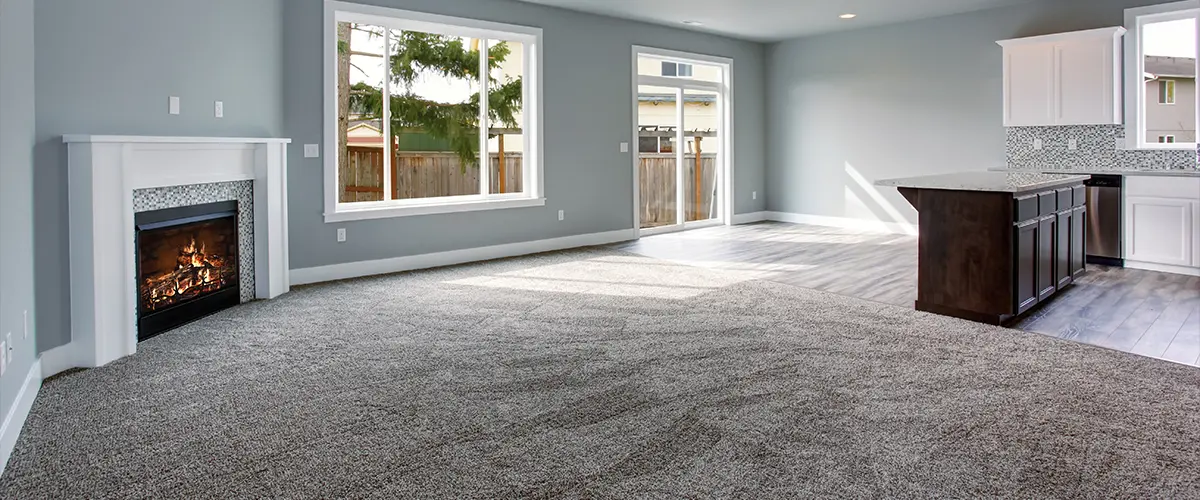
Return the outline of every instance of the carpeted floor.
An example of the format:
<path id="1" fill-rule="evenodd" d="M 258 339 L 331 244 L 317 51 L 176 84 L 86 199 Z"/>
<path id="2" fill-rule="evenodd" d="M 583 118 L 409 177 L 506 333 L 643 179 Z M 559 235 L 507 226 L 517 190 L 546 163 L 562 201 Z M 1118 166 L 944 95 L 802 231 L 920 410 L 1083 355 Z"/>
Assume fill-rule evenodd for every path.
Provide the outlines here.
<path id="1" fill-rule="evenodd" d="M 604 249 L 590 249 L 299 288 L 281 299 L 238 307 L 140 344 L 137 355 L 98 369 L 69 373 L 46 381 L 0 483 L 1 498 L 398 497 L 763 497 L 829 496 L 1200 497 L 1200 369 L 761 280 L 761 271 L 690 267 Z"/>

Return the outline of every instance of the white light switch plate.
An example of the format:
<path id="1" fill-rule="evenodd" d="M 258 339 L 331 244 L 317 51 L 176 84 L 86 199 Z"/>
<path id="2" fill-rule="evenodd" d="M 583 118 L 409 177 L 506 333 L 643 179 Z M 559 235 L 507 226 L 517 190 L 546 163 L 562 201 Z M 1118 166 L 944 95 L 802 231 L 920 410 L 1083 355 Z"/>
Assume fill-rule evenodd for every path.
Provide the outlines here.
<path id="1" fill-rule="evenodd" d="M 620 152 L 624 153 L 628 153 L 629 151 L 629 143 L 627 142 L 621 142 L 620 145 Z"/>
<path id="2" fill-rule="evenodd" d="M 346 232 L 346 228 L 338 228 L 337 231 L 337 240 L 340 244 L 340 242 L 345 242 L 347 238 Z"/>
<path id="3" fill-rule="evenodd" d="M 319 144 L 304 144 L 304 156 L 307 158 L 314 158 L 319 157 Z"/>
<path id="4" fill-rule="evenodd" d="M 1068 149 L 1071 150 L 1076 150 L 1078 147 L 1077 140 L 1075 139 L 1069 139 L 1068 142 Z"/>
<path id="5" fill-rule="evenodd" d="M 565 217 L 565 213 L 564 210 L 559 210 L 558 213 L 558 219 L 559 221 L 563 221 Z"/>
<path id="6" fill-rule="evenodd" d="M 3 375 L 7 368 L 7 363 L 6 358 L 8 357 L 0 354 L 0 375 Z M 0 342 L 0 352 L 7 352 L 7 344 L 4 342 Z"/>
<path id="7" fill-rule="evenodd" d="M 1043 143 L 1042 139 L 1034 139 L 1033 144 L 1033 148 L 1036 150 L 1041 150 L 1043 147 Z"/>
<path id="8" fill-rule="evenodd" d="M 169 96 L 169 114 L 174 115 L 180 115 L 180 98 L 176 96 Z"/>
<path id="9" fill-rule="evenodd" d="M 223 101 L 215 101 L 214 114 L 216 118 L 223 118 Z"/>

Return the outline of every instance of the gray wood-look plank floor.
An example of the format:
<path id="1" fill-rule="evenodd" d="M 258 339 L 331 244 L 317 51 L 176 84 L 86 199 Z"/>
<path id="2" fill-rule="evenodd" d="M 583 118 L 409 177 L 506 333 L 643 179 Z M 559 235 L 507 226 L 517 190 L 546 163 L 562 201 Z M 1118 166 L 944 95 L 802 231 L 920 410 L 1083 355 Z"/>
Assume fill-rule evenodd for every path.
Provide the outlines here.
<path id="1" fill-rule="evenodd" d="M 619 249 L 666 260 L 709 266 L 770 272 L 768 280 L 912 308 L 916 297 L 917 237 L 881 234 L 846 229 L 772 222 L 732 226 L 720 226 L 646 237 L 615 246 Z M 1019 329 L 1200 367 L 1200 277 L 1122 268 L 1088 265 L 1088 274 L 1047 304 L 1035 309 L 1012 326 Z"/>

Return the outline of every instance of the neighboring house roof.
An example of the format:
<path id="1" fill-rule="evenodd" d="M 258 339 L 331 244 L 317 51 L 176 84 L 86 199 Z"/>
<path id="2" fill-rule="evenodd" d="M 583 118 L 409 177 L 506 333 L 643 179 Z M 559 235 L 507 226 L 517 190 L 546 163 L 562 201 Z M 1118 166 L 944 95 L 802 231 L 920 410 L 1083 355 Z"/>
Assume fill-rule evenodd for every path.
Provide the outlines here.
<path id="1" fill-rule="evenodd" d="M 1196 59 L 1183 57 L 1145 56 L 1144 70 L 1147 74 L 1147 78 L 1152 79 L 1161 77 L 1192 78 L 1196 78 Z"/>
<path id="2" fill-rule="evenodd" d="M 382 127 L 381 120 L 351 120 L 349 123 L 349 128 L 352 129 L 362 126 L 370 127 L 376 131 L 380 131 Z"/>

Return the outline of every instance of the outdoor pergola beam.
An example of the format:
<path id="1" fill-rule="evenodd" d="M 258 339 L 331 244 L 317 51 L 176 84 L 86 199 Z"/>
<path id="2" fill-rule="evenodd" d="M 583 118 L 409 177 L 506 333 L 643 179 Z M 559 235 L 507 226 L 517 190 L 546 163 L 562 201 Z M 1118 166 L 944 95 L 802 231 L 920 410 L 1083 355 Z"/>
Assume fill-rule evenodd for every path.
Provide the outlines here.
<path id="1" fill-rule="evenodd" d="M 659 131 L 639 130 L 639 137 L 666 137 L 673 138 L 677 135 L 675 131 Z M 684 137 L 717 137 L 717 131 L 703 131 L 695 130 L 693 131 L 684 131 Z"/>

